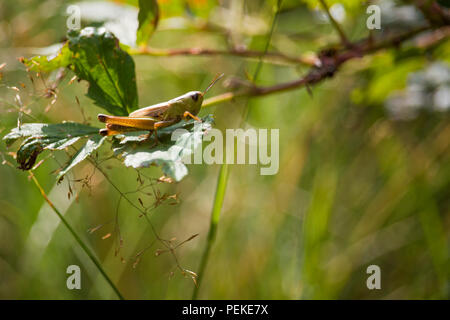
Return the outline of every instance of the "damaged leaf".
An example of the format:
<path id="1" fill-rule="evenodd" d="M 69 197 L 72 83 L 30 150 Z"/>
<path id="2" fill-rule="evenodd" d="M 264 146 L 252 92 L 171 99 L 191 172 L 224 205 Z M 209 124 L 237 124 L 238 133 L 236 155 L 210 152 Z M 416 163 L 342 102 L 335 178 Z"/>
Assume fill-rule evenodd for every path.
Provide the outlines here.
<path id="1" fill-rule="evenodd" d="M 98 128 L 91 127 L 86 125 L 70 122 L 66 122 L 58 124 L 46 124 L 38 123 L 24 124 L 11 130 L 11 132 L 4 137 L 7 146 L 11 146 L 15 142 L 20 139 L 24 139 L 19 148 L 16 159 L 21 170 L 30 170 L 33 166 L 39 154 L 46 150 L 62 150 L 75 143 L 81 138 L 88 137 L 92 141 L 98 133 Z M 91 152 L 96 149 L 90 148 Z M 81 160 L 73 164 L 72 167 L 77 163 Z"/>
<path id="2" fill-rule="evenodd" d="M 203 119 L 201 124 L 193 120 L 187 121 L 182 121 L 172 126 L 162 129 L 158 131 L 158 138 L 159 142 L 155 147 L 155 141 L 151 139 L 147 139 L 144 132 L 129 133 L 122 135 L 121 140 L 116 141 L 114 147 L 114 152 L 122 157 L 125 165 L 130 167 L 137 168 L 149 167 L 151 165 L 156 165 L 160 166 L 164 174 L 178 181 L 185 177 L 188 173 L 188 169 L 183 162 L 184 158 L 189 156 L 194 153 L 194 150 L 202 144 L 202 136 L 211 128 L 213 121 L 213 117 L 209 116 Z M 175 141 L 171 141 L 172 133 L 177 133 L 177 137 Z M 175 131 L 179 128 L 184 130 Z"/>

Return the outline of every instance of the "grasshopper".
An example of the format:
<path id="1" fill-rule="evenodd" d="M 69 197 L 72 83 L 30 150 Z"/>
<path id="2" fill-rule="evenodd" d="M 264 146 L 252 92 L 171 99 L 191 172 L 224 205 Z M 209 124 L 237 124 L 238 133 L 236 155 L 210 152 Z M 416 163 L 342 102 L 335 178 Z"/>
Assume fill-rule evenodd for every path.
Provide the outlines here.
<path id="1" fill-rule="evenodd" d="M 106 123 L 106 128 L 99 131 L 100 135 L 107 136 L 119 134 L 126 132 L 147 130 L 150 131 L 149 136 L 154 132 L 157 140 L 157 130 L 174 124 L 184 119 L 192 118 L 197 121 L 201 121 L 197 116 L 198 112 L 200 111 L 204 96 L 207 92 L 223 75 L 222 74 L 215 77 L 205 91 L 192 91 L 168 101 L 142 108 L 130 113 L 128 117 L 114 116 L 99 114 L 97 119 L 101 122 Z"/>

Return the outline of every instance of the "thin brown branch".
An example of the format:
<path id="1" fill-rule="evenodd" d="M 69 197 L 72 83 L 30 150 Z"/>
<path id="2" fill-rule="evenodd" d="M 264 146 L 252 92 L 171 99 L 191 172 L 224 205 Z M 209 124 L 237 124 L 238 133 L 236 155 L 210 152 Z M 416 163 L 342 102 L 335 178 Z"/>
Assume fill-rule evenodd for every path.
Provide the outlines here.
<path id="1" fill-rule="evenodd" d="M 247 58 L 263 58 L 268 61 L 293 64 L 300 64 L 310 66 L 316 65 L 317 61 L 317 57 L 308 55 L 295 57 L 278 52 L 269 52 L 265 53 L 260 51 L 247 50 L 239 49 L 221 50 L 201 48 L 166 49 L 160 49 L 148 47 L 142 47 L 144 48 L 130 49 L 129 54 L 140 55 L 145 55 L 162 57 L 185 56 L 212 56 L 216 55 L 235 56 Z"/>
<path id="2" fill-rule="evenodd" d="M 396 47 L 424 31 L 431 30 L 431 26 L 424 26 L 412 30 L 376 41 L 369 37 L 361 41 L 354 43 L 350 46 L 345 48 L 324 50 L 318 54 L 320 61 L 320 66 L 311 68 L 307 75 L 299 79 L 293 81 L 265 87 L 251 86 L 243 90 L 234 92 L 227 92 L 205 100 L 202 107 L 207 107 L 231 100 L 238 97 L 249 96 L 260 96 L 282 92 L 303 87 L 308 87 L 328 78 L 332 77 L 342 64 L 349 60 L 360 58 L 364 56 L 384 49 Z M 435 33 L 441 34 L 446 26 L 432 31 L 430 36 Z"/>
<path id="3" fill-rule="evenodd" d="M 422 36 L 417 39 L 416 43 L 419 48 L 428 48 L 437 44 L 443 41 L 449 37 L 450 37 L 450 26 L 446 26 L 439 29 L 429 34 L 426 34 Z"/>

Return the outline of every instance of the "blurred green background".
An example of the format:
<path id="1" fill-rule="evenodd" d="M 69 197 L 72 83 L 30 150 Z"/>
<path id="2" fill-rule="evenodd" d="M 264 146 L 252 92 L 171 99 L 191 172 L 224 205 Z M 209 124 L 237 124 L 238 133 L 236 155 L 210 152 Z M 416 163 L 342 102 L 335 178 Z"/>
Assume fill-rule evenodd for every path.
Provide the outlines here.
<path id="1" fill-rule="evenodd" d="M 349 62 L 332 78 L 313 87 L 311 95 L 303 89 L 262 97 L 232 101 L 203 110 L 202 114 L 213 113 L 219 130 L 240 126 L 242 110 L 247 103 L 249 108 L 248 127 L 280 129 L 280 170 L 275 176 L 260 176 L 258 166 L 233 165 L 217 236 L 198 297 L 204 299 L 446 299 L 450 296 L 449 276 L 450 196 L 450 68 L 450 41 L 443 40 L 429 48 L 416 48 L 412 43 Z M 114 294 L 43 199 L 26 172 L 18 170 L 3 141 L 0 145 L 0 244 L 0 299 L 94 299 L 115 298 Z M 68 179 L 57 185 L 54 172 L 67 160 L 66 154 L 45 152 L 38 159 L 47 159 L 34 173 L 55 204 L 98 256 L 105 269 L 127 299 L 190 299 L 194 286 L 193 281 L 179 272 L 172 255 L 166 253 L 156 256 L 155 251 L 163 247 L 157 242 L 141 256 L 138 264 L 134 265 L 138 253 L 153 243 L 154 235 L 149 225 L 132 206 L 122 200 L 118 211 L 123 247 L 115 257 L 118 239 L 113 230 L 120 194 L 86 161 L 74 170 L 71 179 L 82 179 L 93 173 L 88 185 L 71 182 L 75 196 L 68 197 Z M 4 63 L 0 85 L 0 137 L 4 136 L 17 122 L 19 104 L 15 98 L 18 87 L 22 105 L 32 116 L 23 115 L 22 121 L 55 123 L 67 120 L 83 122 L 83 111 L 90 124 L 100 127 L 95 115 L 102 111 L 85 96 L 86 82 L 69 84 L 70 74 L 59 84 L 57 102 L 48 109 L 51 99 L 44 98 L 45 88 L 51 85 L 53 75 L 31 82 L 24 67 L 16 58 L 43 53 L 41 49 L 64 40 L 66 31 L 66 7 L 74 1 L 40 0 L 0 1 L 0 64 Z M 148 45 L 157 48 L 244 48 L 263 51 L 274 13 L 275 1 L 161 0 L 161 22 Z M 189 165 L 189 176 L 178 183 L 156 185 L 162 194 L 178 194 L 178 205 L 161 205 L 149 216 L 161 237 L 181 241 L 196 233 L 200 235 L 177 249 L 177 259 L 184 268 L 197 272 L 205 244 L 219 169 L 218 165 Z M 224 72 L 228 80 L 233 77 L 244 79 L 255 70 L 258 60 L 219 55 L 203 57 L 182 56 L 172 57 L 135 56 L 140 107 L 170 99 L 190 90 L 203 89 L 215 74 Z M 295 56 L 315 52 L 340 40 L 314 1 L 285 0 L 268 50 Z M 348 1 L 327 1 L 350 39 L 354 41 L 367 37 L 365 3 Z M 383 29 L 374 34 L 382 37 L 389 31 L 401 31 L 424 21 L 419 12 L 401 2 L 381 1 L 386 14 L 382 16 Z M 264 62 L 258 81 L 258 85 L 271 85 L 296 79 L 307 73 L 308 68 L 296 65 Z M 137 172 L 112 159 L 101 165 L 122 192 L 137 190 Z M 68 290 L 66 268 L 74 263 L 82 269 L 82 290 Z M 373 263 L 381 267 L 381 290 L 368 290 L 366 268 Z M 124 28 L 123 42 L 127 42 L 126 28 L 134 26 L 121 14 L 122 21 L 105 7 L 90 14 L 105 14 L 115 28 Z M 130 198 L 139 206 L 138 197 L 148 206 L 155 198 L 130 193 Z M 131 16 L 136 13 L 136 1 L 111 1 L 116 6 L 130 5 Z M 152 167 L 141 172 L 156 179 L 162 175 L 160 168 Z M 211 90 L 210 97 L 226 91 L 223 81 Z M 101 158 L 111 154 L 108 143 L 100 151 Z M 85 16 L 82 25 L 101 23 Z M 99 225 L 105 225 L 91 234 L 88 230 Z"/>

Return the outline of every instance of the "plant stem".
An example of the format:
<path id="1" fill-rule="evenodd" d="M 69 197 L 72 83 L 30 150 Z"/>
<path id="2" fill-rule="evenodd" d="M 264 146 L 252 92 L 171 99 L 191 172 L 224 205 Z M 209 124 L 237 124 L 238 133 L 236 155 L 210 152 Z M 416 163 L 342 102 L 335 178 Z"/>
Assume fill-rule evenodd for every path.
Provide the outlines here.
<path id="1" fill-rule="evenodd" d="M 200 48 L 170 49 L 163 49 L 147 47 L 135 49 L 129 49 L 128 53 L 132 55 L 143 55 L 161 57 L 186 56 L 213 56 L 217 55 L 228 56 L 234 56 L 246 58 L 255 58 L 259 59 L 263 58 L 269 62 L 277 62 L 287 64 L 297 64 L 309 66 L 315 66 L 316 58 L 312 56 L 290 56 L 277 52 L 265 52 L 267 53 L 257 51 L 233 49 L 227 50 L 223 50 Z"/>
<path id="2" fill-rule="evenodd" d="M 223 164 L 220 170 L 215 196 L 213 209 L 211 214 L 210 227 L 207 238 L 207 243 L 201 259 L 201 262 L 198 273 L 197 285 L 195 286 L 192 298 L 193 300 L 197 299 L 198 294 L 202 279 L 203 279 L 203 274 L 206 267 L 207 262 L 209 259 L 210 252 L 216 236 L 217 228 L 223 203 L 224 202 L 225 192 L 228 180 L 229 172 L 229 164 Z"/>
<path id="3" fill-rule="evenodd" d="M 193 291 L 192 300 L 196 300 L 197 298 L 201 283 L 207 263 L 209 259 L 210 252 L 215 239 L 219 219 L 224 200 L 226 188 L 229 176 L 229 164 L 223 163 L 219 175 L 211 218 L 210 223 L 210 228 L 208 234 L 206 247 L 203 253 L 198 274 L 197 283 Z M 253 82 L 256 82 L 258 76 L 262 66 L 263 58 L 268 51 L 275 26 L 281 6 L 282 0 L 278 0 L 277 3 L 276 10 L 266 44 L 263 54 L 261 56 L 253 76 Z M 236 96 L 231 93 L 225 93 L 214 102 L 213 104 L 229 100 Z M 248 109 L 246 104 L 243 111 L 242 124 L 245 122 L 248 114 Z"/>
<path id="4" fill-rule="evenodd" d="M 342 42 L 345 46 L 349 46 L 351 44 L 350 43 L 345 34 L 343 30 L 339 24 L 334 18 L 330 12 L 330 11 L 327 4 L 326 4 L 325 0 L 320 0 L 320 2 L 327 15 L 333 26 L 334 26 L 338 33 L 340 37 Z"/>
<path id="5" fill-rule="evenodd" d="M 366 55 L 385 49 L 393 48 L 419 34 L 424 31 L 430 30 L 431 26 L 425 25 L 375 42 L 369 38 L 363 40 L 352 44 L 349 48 L 337 51 L 330 56 L 322 58 L 320 67 L 311 68 L 310 72 L 301 78 L 288 82 L 281 83 L 270 86 L 257 86 L 252 84 L 247 88 L 237 91 L 223 93 L 205 100 L 202 105 L 202 108 L 206 108 L 241 97 L 256 97 L 283 92 L 313 85 L 327 78 L 332 77 L 341 65 L 350 60 L 360 58 Z M 445 26 L 431 32 L 427 37 L 428 43 L 417 44 L 420 49 L 425 48 L 441 40 L 450 33 L 449 28 Z"/>
<path id="6" fill-rule="evenodd" d="M 51 201 L 41 186 L 39 182 L 32 172 L 30 171 L 31 178 L 39 190 L 41 194 L 45 200 L 56 214 L 72 235 L 83 250 L 94 264 L 113 290 L 121 301 L 125 299 L 112 281 L 106 273 L 99 262 L 95 256 L 85 243 L 83 242 L 81 238 L 71 226 L 68 222 Z"/>

